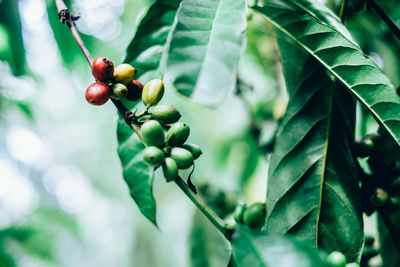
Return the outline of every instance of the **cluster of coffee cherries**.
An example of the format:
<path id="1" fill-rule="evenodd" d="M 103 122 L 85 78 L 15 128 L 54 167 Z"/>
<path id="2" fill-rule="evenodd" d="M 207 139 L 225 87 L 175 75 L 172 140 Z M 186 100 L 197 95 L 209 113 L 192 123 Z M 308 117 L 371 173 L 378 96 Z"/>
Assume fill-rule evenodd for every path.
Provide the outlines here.
<path id="1" fill-rule="evenodd" d="M 144 121 L 141 125 L 141 134 L 146 147 L 143 153 L 144 161 L 151 166 L 157 168 L 161 166 L 165 177 L 168 182 L 175 180 L 178 176 L 179 169 L 187 169 L 193 165 L 195 160 L 202 154 L 200 147 L 194 144 L 185 143 L 189 137 L 190 129 L 186 123 L 179 121 L 181 114 L 175 106 L 167 104 L 157 104 L 163 96 L 164 92 L 164 86 L 162 80 L 156 79 L 146 84 L 143 89 L 142 96 L 142 101 L 146 107 Z"/>
<path id="2" fill-rule="evenodd" d="M 256 202 L 247 207 L 247 205 L 246 204 L 242 204 L 238 205 L 234 212 L 233 217 L 236 222 L 242 224 L 244 224 L 251 228 L 259 230 L 260 229 L 264 226 L 266 218 L 267 209 L 266 208 L 266 203 Z"/>
<path id="3" fill-rule="evenodd" d="M 92 73 L 96 81 L 87 88 L 85 96 L 88 102 L 93 105 L 104 105 L 111 97 L 117 100 L 124 98 L 131 101 L 135 101 L 140 99 L 143 87 L 143 84 L 136 80 L 134 80 L 137 70 L 129 64 L 124 63 L 119 65 L 114 68 L 114 65 L 112 61 L 104 57 L 97 57 L 92 64 Z"/>

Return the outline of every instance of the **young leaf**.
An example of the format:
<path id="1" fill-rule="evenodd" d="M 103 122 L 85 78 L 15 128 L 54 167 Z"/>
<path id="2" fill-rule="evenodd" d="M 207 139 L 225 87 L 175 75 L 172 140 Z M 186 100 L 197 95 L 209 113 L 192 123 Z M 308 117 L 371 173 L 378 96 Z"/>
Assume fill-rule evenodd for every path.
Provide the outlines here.
<path id="1" fill-rule="evenodd" d="M 400 100 L 387 77 L 376 65 L 371 59 L 363 54 L 360 48 L 342 34 L 342 28 L 339 29 L 335 24 L 319 19 L 316 12 L 318 5 L 312 10 L 304 4 L 300 9 L 298 5 L 288 4 L 278 0 L 269 0 L 264 7 L 254 7 L 258 12 L 271 23 L 294 41 L 317 60 L 325 68 L 367 108 L 378 122 L 391 136 L 397 143 L 400 147 Z"/>
<path id="2" fill-rule="evenodd" d="M 247 9 L 245 0 L 209 0 L 205 1 L 191 0 L 183 0 L 177 16 L 177 25 L 173 32 L 170 50 L 167 62 L 167 71 L 168 79 L 172 81 L 178 92 L 186 96 L 190 96 L 194 101 L 211 106 L 219 105 L 235 86 L 237 75 L 237 65 L 244 46 L 244 37 L 243 32 L 247 26 L 245 16 Z"/>
<path id="3" fill-rule="evenodd" d="M 146 82 L 152 79 L 163 77 L 166 58 L 170 43 L 170 32 L 173 27 L 175 17 L 180 4 L 181 0 L 157 0 L 150 8 L 145 16 L 142 20 L 134 37 L 127 50 L 127 54 L 125 62 L 129 63 L 139 70 L 137 77 L 140 77 L 143 82 Z"/>
<path id="4" fill-rule="evenodd" d="M 123 176 L 128 186 L 131 197 L 133 198 L 142 214 L 152 222 L 157 227 L 156 214 L 156 204 L 154 199 L 152 190 L 153 176 L 151 168 L 144 162 L 142 153 L 144 148 L 144 146 L 138 138 L 138 137 L 134 135 L 129 127 L 123 120 L 119 120 L 118 129 L 118 140 L 119 144 L 118 151 L 119 156 L 123 170 Z"/>
<path id="5" fill-rule="evenodd" d="M 272 232 L 289 233 L 301 240 L 308 241 L 316 247 L 322 248 L 328 252 L 335 250 L 343 251 L 349 261 L 356 261 L 359 256 L 363 241 L 363 228 L 360 190 L 356 179 L 357 175 L 351 149 L 351 144 L 354 131 L 354 102 L 346 90 L 335 85 L 322 68 L 313 58 L 306 59 L 291 41 L 282 32 L 278 32 L 278 41 L 283 62 L 291 62 L 283 67 L 290 97 L 290 101 L 280 129 L 278 133 L 274 150 L 271 158 L 267 191 L 267 205 L 268 209 L 267 230 Z M 294 57 L 296 53 L 301 56 Z"/>
<path id="6" fill-rule="evenodd" d="M 227 266 L 230 258 L 230 251 L 229 244 L 221 233 L 216 230 L 204 216 L 203 214 L 198 211 L 196 211 L 193 218 L 193 223 L 190 235 L 191 250 L 190 253 L 191 258 L 193 267 L 214 267 Z"/>
<path id="7" fill-rule="evenodd" d="M 256 266 L 263 267 L 269 266 L 272 267 L 276 266 L 295 267 L 312 267 L 327 266 L 319 256 L 316 250 L 289 238 L 265 232 L 253 231 L 243 226 L 239 226 L 239 227 L 234 234 L 231 241 L 235 266 L 242 267 Z"/>

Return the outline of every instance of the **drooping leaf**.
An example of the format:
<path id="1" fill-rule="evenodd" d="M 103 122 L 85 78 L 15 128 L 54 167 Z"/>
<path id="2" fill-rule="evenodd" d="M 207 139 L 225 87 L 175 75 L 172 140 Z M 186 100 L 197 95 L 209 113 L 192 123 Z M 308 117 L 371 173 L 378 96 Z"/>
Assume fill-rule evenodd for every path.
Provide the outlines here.
<path id="1" fill-rule="evenodd" d="M 144 146 L 137 136 L 136 136 L 127 124 L 123 120 L 119 120 L 118 129 L 118 141 L 119 145 L 118 150 L 119 157 L 123 168 L 123 177 L 128 186 L 130 194 L 137 205 L 142 214 L 147 218 L 155 225 L 157 226 L 156 213 L 156 204 L 154 199 L 152 190 L 153 182 L 153 178 L 152 171 L 146 163 L 144 163 L 142 154 Z"/>
<path id="2" fill-rule="evenodd" d="M 254 7 L 255 10 L 295 42 L 302 48 L 311 55 L 334 76 L 346 88 L 350 91 L 353 96 L 365 106 L 378 122 L 391 136 L 400 146 L 400 98 L 395 92 L 389 80 L 386 76 L 369 57 L 363 54 L 359 47 L 343 35 L 337 25 L 323 21 L 309 14 L 310 12 L 316 14 L 317 6 L 313 6 L 314 10 L 307 12 L 303 10 L 311 10 L 304 5 L 301 9 L 297 6 L 277 0 L 269 0 L 264 7 Z"/>
<path id="3" fill-rule="evenodd" d="M 173 24 L 180 2 L 179 0 L 157 0 L 150 8 L 142 20 L 134 37 L 131 43 L 127 49 L 127 54 L 125 62 L 129 63 L 138 69 L 138 73 L 137 78 L 143 82 L 147 81 L 154 78 L 160 78 L 163 74 L 166 52 L 169 46 L 169 33 Z M 142 154 L 144 147 L 135 134 L 125 123 L 122 117 L 119 121 L 117 132 L 119 145 L 118 151 L 123 169 L 123 176 L 128 185 L 132 197 L 138 206 L 143 215 L 156 225 L 156 205 L 152 191 L 152 182 L 151 169 L 142 161 Z"/>
<path id="4" fill-rule="evenodd" d="M 277 266 L 294 267 L 310 267 L 327 266 L 319 256 L 316 250 L 304 244 L 289 238 L 265 232 L 253 231 L 241 225 L 235 232 L 231 240 L 234 261 L 237 267 L 267 267 L 265 266 L 273 267 Z"/>
<path id="5" fill-rule="evenodd" d="M 190 254 L 192 262 L 192 267 L 214 267 L 227 266 L 230 258 L 230 250 L 229 245 L 222 234 L 216 230 L 204 216 L 203 214 L 198 211 L 196 211 L 193 218 L 193 223 L 190 235 L 190 239 L 191 247 Z"/>
<path id="6" fill-rule="evenodd" d="M 247 9 L 245 0 L 209 0 L 205 1 L 189 0 L 183 0 L 177 16 L 177 24 L 173 32 L 167 64 L 167 76 L 181 94 L 190 97 L 196 102 L 211 106 L 219 105 L 235 86 L 237 75 L 237 65 L 244 47 L 244 37 L 243 32 L 246 26 L 245 16 Z"/>
<path id="7" fill-rule="evenodd" d="M 307 58 L 302 50 L 297 49 L 295 44 L 281 32 L 278 32 L 278 39 L 290 101 L 280 129 L 278 133 L 273 153 L 270 162 L 267 192 L 267 205 L 268 209 L 267 230 L 284 234 L 289 233 L 301 240 L 308 241 L 315 247 L 322 248 L 327 251 L 339 250 L 346 254 L 348 261 L 356 261 L 359 256 L 363 241 L 363 229 L 360 191 L 357 180 L 357 174 L 351 149 L 351 144 L 354 133 L 354 113 L 355 103 L 346 90 L 330 79 L 323 68 L 311 57 Z"/>
<path id="8" fill-rule="evenodd" d="M 145 16 L 142 20 L 134 37 L 127 50 L 127 54 L 125 61 L 138 68 L 138 73 L 137 77 L 143 82 L 147 82 L 149 80 L 162 77 L 164 73 L 166 60 L 171 38 L 170 37 L 171 28 L 174 28 L 174 22 L 181 0 L 157 0 L 150 8 Z"/>

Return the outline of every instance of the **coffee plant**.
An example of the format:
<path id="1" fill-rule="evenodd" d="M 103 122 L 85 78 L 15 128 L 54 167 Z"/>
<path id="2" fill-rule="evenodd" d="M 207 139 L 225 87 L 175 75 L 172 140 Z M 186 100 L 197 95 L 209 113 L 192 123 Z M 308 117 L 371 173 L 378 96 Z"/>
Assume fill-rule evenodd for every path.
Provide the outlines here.
<path id="1" fill-rule="evenodd" d="M 174 183 L 199 208 L 195 216 L 192 256 L 198 258 L 196 266 L 210 266 L 205 245 L 219 233 L 205 233 L 201 227 L 203 215 L 231 245 L 231 257 L 229 262 L 220 262 L 215 266 L 297 266 L 336 266 L 340 267 L 374 266 L 373 259 L 379 259 L 384 266 L 400 266 L 400 98 L 387 74 L 380 69 L 379 55 L 368 55 L 360 48 L 359 39 L 366 39 L 377 43 L 380 37 L 369 31 L 363 36 L 352 36 L 350 18 L 357 17 L 368 21 L 373 14 L 375 20 L 384 23 L 387 38 L 399 50 L 400 30 L 375 0 L 318 1 L 314 0 L 271 0 L 257 1 L 235 0 L 155 0 L 141 19 L 123 62 L 113 62 L 104 55 L 93 59 L 75 27 L 75 22 L 80 16 L 74 16 L 62 0 L 56 0 L 60 22 L 67 25 L 91 68 L 94 83 L 87 88 L 85 96 L 88 103 L 99 106 L 111 101 L 120 114 L 117 132 L 119 146 L 118 153 L 123 170 L 123 176 L 132 198 L 143 215 L 156 227 L 162 227 L 157 223 L 156 201 L 152 190 L 155 172 L 160 172 L 167 182 Z M 268 180 L 265 176 L 267 192 L 265 202 L 238 203 L 237 196 L 230 197 L 229 192 L 212 190 L 214 184 L 196 185 L 191 179 L 197 168 L 208 168 L 195 163 L 199 157 L 208 157 L 199 145 L 190 143 L 190 126 L 185 123 L 186 114 L 163 99 L 165 93 L 175 91 L 182 95 L 181 101 L 191 101 L 215 109 L 233 93 L 246 103 L 246 94 L 252 90 L 247 77 L 238 71 L 246 46 L 246 35 L 257 33 L 257 38 L 262 38 L 266 28 L 274 35 L 274 44 L 260 43 L 264 46 L 273 46 L 280 63 L 289 100 L 285 113 L 273 115 L 277 126 L 272 138 L 262 144 L 260 124 L 255 118 L 250 125 L 250 135 L 258 145 L 259 152 L 269 157 Z M 364 220 L 378 213 L 379 243 L 364 234 Z M 374 119 L 377 131 L 367 134 L 365 123 L 369 117 Z M 399 81 L 399 71 L 394 75 Z"/>

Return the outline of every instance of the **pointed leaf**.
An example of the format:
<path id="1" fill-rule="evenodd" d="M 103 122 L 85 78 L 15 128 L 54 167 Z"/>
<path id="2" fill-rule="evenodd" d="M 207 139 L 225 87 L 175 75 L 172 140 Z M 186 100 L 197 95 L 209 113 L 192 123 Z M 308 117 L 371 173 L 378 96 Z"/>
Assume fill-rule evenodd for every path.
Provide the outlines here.
<path id="1" fill-rule="evenodd" d="M 205 1 L 191 0 L 183 0 L 177 16 L 178 21 L 173 33 L 167 64 L 167 75 L 179 92 L 185 96 L 189 96 L 196 102 L 211 106 L 219 105 L 233 89 L 236 83 L 238 62 L 244 47 L 244 32 L 246 25 L 245 15 L 247 10 L 246 0 L 209 0 Z"/>
<path id="2" fill-rule="evenodd" d="M 264 7 L 254 7 L 257 11 L 277 28 L 283 32 L 317 60 L 321 64 L 336 77 L 339 82 L 353 94 L 371 113 L 380 125 L 395 139 L 400 147 L 400 98 L 395 92 L 389 80 L 370 58 L 364 55 L 358 46 L 348 39 L 341 33 L 342 29 L 333 24 L 329 24 L 309 14 L 311 13 L 316 14 L 317 6 L 313 6 L 314 10 L 307 12 L 303 12 L 307 8 L 304 4 L 301 9 L 297 6 L 285 3 L 278 0 L 269 0 Z"/>
<path id="3" fill-rule="evenodd" d="M 291 63 L 283 66 L 288 86 L 290 101 L 280 129 L 278 133 L 274 150 L 271 158 L 267 191 L 267 205 L 268 209 L 267 230 L 284 234 L 289 233 L 301 240 L 309 241 L 314 247 L 320 247 L 327 251 L 339 250 L 346 254 L 348 261 L 356 261 L 359 256 L 363 241 L 362 209 L 360 204 L 361 198 L 354 161 L 350 147 L 354 131 L 354 101 L 344 88 L 335 87 L 333 82 L 326 74 L 322 67 L 311 57 L 307 60 L 296 47 L 294 43 L 281 32 L 278 32 L 282 61 Z M 293 57 L 296 53 L 301 56 Z"/>
<path id="4" fill-rule="evenodd" d="M 144 146 L 137 136 L 131 133 L 133 132 L 123 120 L 119 120 L 118 129 L 118 140 L 119 144 L 118 151 L 119 156 L 123 170 L 123 175 L 126 183 L 127 183 L 129 190 L 131 196 L 137 205 L 142 214 L 152 222 L 157 227 L 156 214 L 156 204 L 152 193 L 153 178 L 152 171 L 146 163 L 144 163 L 142 154 Z"/>
<path id="5" fill-rule="evenodd" d="M 263 267 L 267 266 L 272 267 L 278 266 L 293 267 L 312 267 L 327 266 L 320 258 L 317 251 L 306 245 L 291 239 L 287 237 L 271 234 L 265 232 L 253 231 L 241 225 L 235 232 L 231 241 L 235 266 L 242 267 Z"/>

